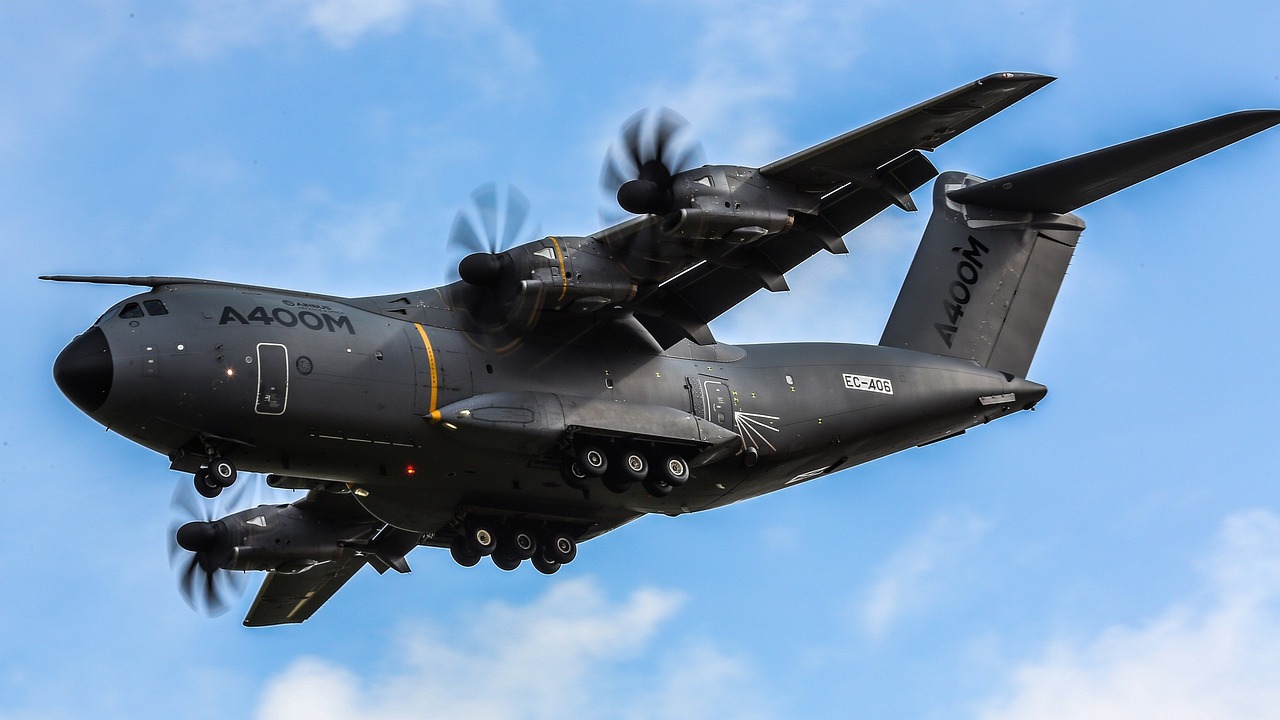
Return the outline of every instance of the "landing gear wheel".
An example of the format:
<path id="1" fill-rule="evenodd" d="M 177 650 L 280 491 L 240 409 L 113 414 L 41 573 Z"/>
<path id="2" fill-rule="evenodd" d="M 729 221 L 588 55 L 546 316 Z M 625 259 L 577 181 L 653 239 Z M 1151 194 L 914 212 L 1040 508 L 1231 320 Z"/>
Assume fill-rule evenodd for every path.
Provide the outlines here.
<path id="1" fill-rule="evenodd" d="M 690 476 L 690 470 L 688 462 L 682 457 L 678 455 L 672 455 L 665 460 L 662 465 L 661 479 L 673 487 L 678 487 L 684 485 L 688 480 Z"/>
<path id="2" fill-rule="evenodd" d="M 467 544 L 472 552 L 480 556 L 491 556 L 497 548 L 497 535 L 486 525 L 475 525 L 468 528 L 465 536 Z"/>
<path id="3" fill-rule="evenodd" d="M 656 498 L 666 497 L 676 488 L 668 482 L 660 477 L 652 476 L 645 478 L 642 482 L 644 489 L 652 496 Z"/>
<path id="4" fill-rule="evenodd" d="M 576 459 L 579 468 L 589 476 L 602 476 L 608 468 L 608 460 L 602 449 L 594 445 L 587 444 L 577 448 Z"/>
<path id="5" fill-rule="evenodd" d="M 502 547 L 503 554 L 512 556 L 520 560 L 528 559 L 536 556 L 538 545 L 536 538 L 526 530 L 520 529 L 514 529 L 509 532 Z"/>
<path id="6" fill-rule="evenodd" d="M 568 564 L 576 558 L 577 550 L 577 543 L 572 537 L 564 533 L 555 533 L 546 538 L 542 546 L 542 553 L 548 559 L 561 564 Z"/>
<path id="7" fill-rule="evenodd" d="M 193 480 L 196 491 L 202 496 L 209 499 L 216 498 L 223 491 L 223 486 L 214 482 L 207 468 L 200 468 L 195 471 Z"/>
<path id="8" fill-rule="evenodd" d="M 555 573 L 562 567 L 562 563 L 556 561 L 547 557 L 545 553 L 539 551 L 531 560 L 534 568 L 539 572 L 545 575 L 550 575 Z"/>
<path id="9" fill-rule="evenodd" d="M 503 554 L 494 553 L 491 557 L 494 564 L 503 571 L 511 572 L 518 568 L 523 559 Z"/>
<path id="10" fill-rule="evenodd" d="M 561 467 L 561 477 L 565 484 L 572 489 L 579 490 L 587 489 L 589 477 L 582 469 L 575 460 L 566 460 Z"/>
<path id="11" fill-rule="evenodd" d="M 234 483 L 237 477 L 237 471 L 234 464 L 229 460 L 220 456 L 215 456 L 210 459 L 208 467 L 208 471 L 212 481 L 224 488 L 229 487 Z"/>
<path id="12" fill-rule="evenodd" d="M 450 552 L 455 562 L 464 567 L 473 567 L 481 560 L 482 556 L 474 551 L 469 545 L 465 536 L 458 535 L 450 544 Z"/>
<path id="13" fill-rule="evenodd" d="M 644 454 L 637 450 L 626 450 L 622 455 L 619 471 L 621 475 L 628 478 L 632 481 L 643 481 L 648 474 L 649 468 L 649 463 Z"/>

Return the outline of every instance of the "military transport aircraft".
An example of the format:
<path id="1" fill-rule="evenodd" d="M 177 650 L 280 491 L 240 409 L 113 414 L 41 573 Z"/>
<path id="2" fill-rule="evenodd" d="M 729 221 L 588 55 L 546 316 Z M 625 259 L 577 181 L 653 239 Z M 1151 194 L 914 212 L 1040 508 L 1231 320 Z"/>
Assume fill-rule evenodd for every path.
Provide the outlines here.
<path id="1" fill-rule="evenodd" d="M 176 530 L 175 544 L 190 555 L 180 585 L 211 608 L 219 604 L 222 578 L 231 571 L 262 570 L 268 573 L 243 623 L 253 626 L 303 622 L 364 565 L 407 572 L 406 553 L 420 545 L 449 548 L 456 562 L 470 567 L 486 556 L 507 571 L 526 561 L 547 574 L 574 560 L 580 544 L 650 512 L 674 515 L 720 507 L 963 433 L 967 429 L 1036 405 L 1047 388 L 1025 378 L 1083 224 L 1072 210 L 1279 123 L 1279 110 L 1237 112 L 989 181 L 961 172 L 939 173 L 924 154 L 1053 81 L 1035 73 L 993 75 L 761 167 L 695 164 L 683 124 L 670 112 L 641 114 L 627 123 L 601 174 L 631 218 L 586 237 L 551 236 L 503 248 L 492 211 L 454 228 L 460 246 L 476 250 L 459 261 L 456 282 L 426 290 L 353 298 L 180 277 L 46 276 L 50 280 L 148 287 L 117 304 L 61 352 L 53 367 L 57 384 L 74 404 L 105 427 L 170 459 L 172 469 L 192 473 L 198 493 L 213 498 L 245 472 L 265 473 L 269 486 L 309 491 L 299 500 L 186 523 Z M 844 235 L 890 206 L 915 211 L 911 193 L 934 177 L 931 218 L 878 345 L 813 343 L 734 346 L 715 341 L 707 324 L 759 290 L 786 291 L 785 273 L 818 252 L 845 253 Z M 509 200 L 508 225 L 524 208 Z"/>

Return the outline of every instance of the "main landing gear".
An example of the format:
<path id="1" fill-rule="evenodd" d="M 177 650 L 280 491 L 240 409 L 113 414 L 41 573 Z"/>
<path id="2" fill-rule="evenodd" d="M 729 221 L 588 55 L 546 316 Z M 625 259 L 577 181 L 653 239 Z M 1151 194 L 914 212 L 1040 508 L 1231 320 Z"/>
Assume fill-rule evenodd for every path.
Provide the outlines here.
<path id="1" fill-rule="evenodd" d="M 195 471 L 193 480 L 196 491 L 203 497 L 212 499 L 216 497 L 226 488 L 231 486 L 237 478 L 237 469 L 231 461 L 221 456 L 213 455 L 206 466 L 202 467 Z"/>
<path id="2" fill-rule="evenodd" d="M 566 531 L 551 528 L 538 530 L 517 525 L 501 525 L 483 520 L 478 520 L 464 525 L 459 535 L 455 537 L 450 546 L 451 555 L 456 562 L 465 567 L 475 566 L 483 557 L 490 557 L 496 566 L 505 571 L 515 570 L 524 560 L 529 560 L 539 572 L 549 575 L 558 571 L 562 565 L 572 562 L 576 558 L 577 546 L 575 538 Z"/>
<path id="3" fill-rule="evenodd" d="M 571 457 L 565 460 L 561 468 L 561 477 L 568 487 L 580 490 L 587 488 L 593 480 L 599 479 L 605 487 L 616 493 L 626 493 L 638 481 L 648 494 L 654 497 L 664 497 L 687 482 L 690 476 L 690 467 L 686 458 L 675 450 L 656 447 L 654 456 L 662 461 L 655 467 L 651 466 L 649 456 L 639 447 L 625 446 L 607 451 L 604 445 L 588 441 L 577 444 Z"/>

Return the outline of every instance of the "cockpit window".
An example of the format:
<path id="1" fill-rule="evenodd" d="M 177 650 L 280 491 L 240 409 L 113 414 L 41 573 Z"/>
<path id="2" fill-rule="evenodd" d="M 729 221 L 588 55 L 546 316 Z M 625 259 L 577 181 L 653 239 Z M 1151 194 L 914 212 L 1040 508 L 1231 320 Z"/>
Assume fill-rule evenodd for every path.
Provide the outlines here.
<path id="1" fill-rule="evenodd" d="M 119 318 L 127 319 L 143 317 L 144 314 L 141 308 L 137 302 L 130 302 L 123 307 L 119 314 Z"/>
<path id="2" fill-rule="evenodd" d="M 143 301 L 148 315 L 155 316 L 166 315 L 168 312 L 162 301 L 155 299 Z"/>

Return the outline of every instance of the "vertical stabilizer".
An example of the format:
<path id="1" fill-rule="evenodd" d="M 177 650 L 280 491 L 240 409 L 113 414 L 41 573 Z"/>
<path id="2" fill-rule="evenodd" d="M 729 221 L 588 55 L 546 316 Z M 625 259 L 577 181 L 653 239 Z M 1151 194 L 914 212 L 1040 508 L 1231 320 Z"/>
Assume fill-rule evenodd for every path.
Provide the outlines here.
<path id="1" fill-rule="evenodd" d="M 935 183 L 932 216 L 879 344 L 972 360 L 982 366 L 1025 377 L 1084 224 L 1072 214 L 997 211 L 979 206 L 965 206 L 948 199 L 947 193 L 982 181 L 957 171 L 942 174 Z"/>
<path id="2" fill-rule="evenodd" d="M 1257 110 L 1232 113 L 988 181 L 954 171 L 940 175 L 935 183 L 932 216 L 879 344 L 971 360 L 990 368 L 1025 378 L 1084 224 L 1072 210 L 1279 124 L 1280 110 Z"/>

